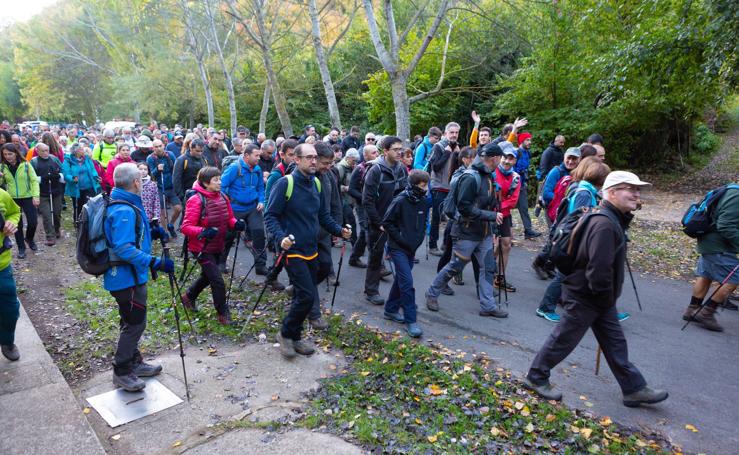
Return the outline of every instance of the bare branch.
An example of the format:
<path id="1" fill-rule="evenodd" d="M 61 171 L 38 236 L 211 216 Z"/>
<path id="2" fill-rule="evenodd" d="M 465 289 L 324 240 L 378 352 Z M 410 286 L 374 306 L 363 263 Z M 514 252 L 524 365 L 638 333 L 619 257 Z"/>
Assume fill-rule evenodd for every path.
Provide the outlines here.
<path id="1" fill-rule="evenodd" d="M 445 76 L 447 56 L 450 38 L 454 25 L 454 23 L 458 17 L 458 14 L 454 20 L 450 21 L 446 35 L 441 64 L 440 75 L 437 84 L 434 89 L 416 95 L 409 98 L 409 103 L 412 104 L 440 92 L 442 88 Z"/>
<path id="2" fill-rule="evenodd" d="M 424 4 L 422 8 L 416 8 L 416 12 L 407 25 L 405 29 L 402 33 L 399 39 L 399 45 L 402 46 L 405 42 L 408 35 L 415 25 L 421 16 L 425 11 L 431 0 L 427 0 Z"/>
<path id="3" fill-rule="evenodd" d="M 372 0 L 363 0 L 363 2 L 371 38 L 377 54 L 378 59 L 388 73 L 397 73 L 397 67 L 396 62 L 388 52 L 384 44 L 381 39 L 376 18 L 374 14 L 374 10 L 372 4 Z"/>
<path id="4" fill-rule="evenodd" d="M 404 71 L 405 76 L 408 77 L 413 72 L 435 35 L 440 25 L 442 20 L 450 5 L 455 0 L 443 0 L 439 10 L 433 23 L 427 33 L 422 44 L 419 48 L 411 62 Z"/>
<path id="5" fill-rule="evenodd" d="M 342 39 L 348 31 L 352 24 L 357 12 L 359 9 L 359 5 L 356 0 L 354 0 L 352 12 L 346 25 L 344 29 L 340 33 L 326 52 L 327 59 L 331 59 L 330 58 L 336 46 Z"/>
<path id="6" fill-rule="evenodd" d="M 399 61 L 399 46 L 397 32 L 391 0 L 383 0 L 383 5 L 386 22 L 386 26 L 390 43 L 390 52 L 394 60 Z"/>

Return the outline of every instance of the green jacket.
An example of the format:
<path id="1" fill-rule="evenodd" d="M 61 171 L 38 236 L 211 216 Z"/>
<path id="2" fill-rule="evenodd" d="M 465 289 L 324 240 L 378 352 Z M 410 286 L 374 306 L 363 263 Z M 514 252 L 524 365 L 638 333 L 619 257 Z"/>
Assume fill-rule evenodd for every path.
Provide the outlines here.
<path id="1" fill-rule="evenodd" d="M 14 176 L 6 163 L 0 167 L 0 172 L 2 172 L 6 190 L 13 199 L 32 198 L 39 198 L 39 180 L 32 165 L 28 162 L 23 161 L 18 167 Z"/>
<path id="2" fill-rule="evenodd" d="M 716 209 L 712 225 L 714 228 L 711 232 L 699 238 L 697 244 L 697 251 L 701 254 L 718 254 L 720 253 L 739 254 L 739 189 L 729 189 L 721 198 L 716 205 Z"/>
<path id="3" fill-rule="evenodd" d="M 92 152 L 93 158 L 101 163 L 104 168 L 106 168 L 110 160 L 115 157 L 117 151 L 117 147 L 115 143 L 111 144 L 108 144 L 103 141 L 99 141 L 94 147 Z"/>
<path id="4" fill-rule="evenodd" d="M 13 223 L 17 226 L 20 219 L 20 208 L 15 203 L 10 195 L 4 190 L 0 189 L 0 214 L 5 221 L 9 221 Z M 1 252 L 0 255 L 0 270 L 7 268 L 11 261 L 12 257 L 12 249 Z M 4 244 L 5 238 L 2 227 L 0 227 L 0 247 Z"/>

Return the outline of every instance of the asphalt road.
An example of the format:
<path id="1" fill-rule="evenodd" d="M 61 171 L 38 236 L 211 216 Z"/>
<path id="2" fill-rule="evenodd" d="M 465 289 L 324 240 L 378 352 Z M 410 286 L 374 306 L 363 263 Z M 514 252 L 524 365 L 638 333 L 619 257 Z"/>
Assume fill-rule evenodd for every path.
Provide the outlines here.
<path id="1" fill-rule="evenodd" d="M 726 330 L 722 333 L 709 332 L 692 324 L 683 332 L 681 314 L 690 299 L 691 283 L 636 274 L 635 278 L 644 311 L 639 311 L 631 284 L 627 279 L 618 309 L 632 313 L 631 318 L 623 323 L 632 361 L 642 372 L 650 386 L 667 389 L 670 395 L 668 400 L 657 405 L 633 409 L 622 406 L 620 389 L 603 358 L 599 376 L 594 375 L 596 343 L 590 331 L 568 358 L 553 371 L 551 382 L 563 391 L 565 403 L 612 419 L 628 426 L 643 427 L 663 433 L 689 452 L 719 454 L 739 454 L 739 436 L 735 430 L 739 417 L 739 353 L 739 314 L 730 311 L 720 313 L 719 320 Z M 465 286 L 451 286 L 457 293 L 453 296 L 440 296 L 440 312 L 434 313 L 425 308 L 424 293 L 434 278 L 438 258 L 431 256 L 427 262 L 423 245 L 416 255 L 422 260 L 414 268 L 418 320 L 424 331 L 423 341 L 430 340 L 469 354 L 484 352 L 499 365 L 522 377 L 554 325 L 538 317 L 534 313 L 548 283 L 537 279 L 529 267 L 534 253 L 514 246 L 507 272 L 508 281 L 517 287 L 517 293 L 509 293 L 509 317 L 503 320 L 478 316 L 479 304 L 476 298 L 471 266 L 465 270 Z M 399 331 L 403 326 L 382 319 L 382 307 L 375 307 L 366 302 L 363 294 L 364 270 L 347 266 L 349 245 L 334 310 L 347 314 L 362 313 L 364 321 L 385 331 Z M 253 259 L 243 247 L 239 254 L 237 275 L 245 273 Z M 318 286 L 322 296 L 330 303 L 331 295 L 324 286 Z M 381 295 L 386 298 L 391 282 L 382 282 Z M 686 424 L 692 424 L 699 432 L 686 430 Z M 335 264 L 338 264 L 339 249 L 334 249 Z M 285 272 L 279 278 L 287 285 Z"/>

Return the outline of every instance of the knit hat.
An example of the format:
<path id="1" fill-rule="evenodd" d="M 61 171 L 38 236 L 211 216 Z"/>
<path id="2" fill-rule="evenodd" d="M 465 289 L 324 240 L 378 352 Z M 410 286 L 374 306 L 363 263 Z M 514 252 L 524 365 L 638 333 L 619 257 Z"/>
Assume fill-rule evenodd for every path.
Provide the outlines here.
<path id="1" fill-rule="evenodd" d="M 524 132 L 519 134 L 517 139 L 519 144 L 523 144 L 523 142 L 527 139 L 532 138 L 532 135 L 528 132 Z"/>

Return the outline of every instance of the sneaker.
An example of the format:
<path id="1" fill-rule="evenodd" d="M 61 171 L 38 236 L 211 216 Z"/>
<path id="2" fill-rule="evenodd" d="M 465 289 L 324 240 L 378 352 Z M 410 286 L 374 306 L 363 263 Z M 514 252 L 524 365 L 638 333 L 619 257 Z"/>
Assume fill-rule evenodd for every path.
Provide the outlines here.
<path id="1" fill-rule="evenodd" d="M 366 295 L 365 298 L 368 302 L 374 305 L 384 305 L 385 301 L 383 298 L 376 294 L 374 295 Z"/>
<path id="2" fill-rule="evenodd" d="M 307 356 L 311 355 L 316 351 L 312 344 L 304 340 L 296 340 L 292 343 L 295 352 L 302 355 Z"/>
<path id="3" fill-rule="evenodd" d="M 443 289 L 442 287 L 441 293 L 445 295 L 451 296 L 455 294 L 454 290 L 453 290 L 447 283 Z"/>
<path id="4" fill-rule="evenodd" d="M 416 323 L 407 323 L 406 326 L 406 331 L 408 335 L 414 338 L 418 338 L 422 336 L 423 332 L 419 325 Z"/>
<path id="5" fill-rule="evenodd" d="M 480 310 L 478 314 L 483 317 L 508 318 L 508 312 L 502 309 L 498 308 L 497 308 L 493 310 Z"/>
<path id="6" fill-rule="evenodd" d="M 431 311 L 439 311 L 439 307 L 438 300 L 436 297 L 432 297 L 427 292 L 425 296 L 426 300 L 426 304 L 427 308 Z"/>
<path id="7" fill-rule="evenodd" d="M 197 312 L 198 308 L 195 300 L 191 300 L 187 295 L 186 293 L 181 295 L 181 300 L 184 307 L 188 310 L 193 312 Z"/>
<path id="8" fill-rule="evenodd" d="M 255 268 L 255 273 L 258 275 L 265 276 L 268 274 L 268 270 L 266 266 L 262 265 L 257 265 Z"/>
<path id="9" fill-rule="evenodd" d="M 26 250 L 24 249 L 19 249 L 18 251 L 17 258 L 22 259 L 26 258 Z"/>
<path id="10" fill-rule="evenodd" d="M 161 373 L 162 369 L 162 365 L 154 365 L 143 362 L 134 365 L 133 374 L 139 377 L 152 377 L 157 375 Z"/>
<path id="11" fill-rule="evenodd" d="M 560 317 L 556 312 L 545 312 L 541 309 L 537 309 L 536 312 L 537 316 L 541 317 L 550 322 L 554 322 L 555 323 L 559 322 L 561 318 Z"/>
<path id="12" fill-rule="evenodd" d="M 643 388 L 636 392 L 623 396 L 623 404 L 628 407 L 637 407 L 643 404 L 653 404 L 658 403 L 667 399 L 669 395 L 666 390 L 652 389 L 646 385 Z"/>
<path id="13" fill-rule="evenodd" d="M 496 277 L 495 281 L 494 282 L 494 286 L 499 289 L 505 289 L 505 291 L 513 293 L 514 292 L 516 292 L 516 288 L 505 280 L 505 284 L 503 281 L 500 277 Z"/>
<path id="14" fill-rule="evenodd" d="M 739 305 L 738 305 L 734 303 L 730 302 L 730 299 L 728 299 L 721 305 L 723 309 L 733 311 L 739 311 Z"/>
<path id="15" fill-rule="evenodd" d="M 437 248 L 433 248 L 429 249 L 429 254 L 439 257 L 443 255 L 442 251 L 441 251 Z"/>
<path id="16" fill-rule="evenodd" d="M 329 327 L 329 325 L 327 321 L 321 317 L 317 319 L 311 320 L 309 321 L 312 328 L 315 330 L 326 331 Z"/>
<path id="17" fill-rule="evenodd" d="M 144 389 L 146 385 L 144 381 L 142 380 L 132 372 L 125 375 L 113 375 L 113 384 L 121 388 L 126 391 L 131 392 L 137 392 Z"/>
<path id="18" fill-rule="evenodd" d="M 19 360 L 20 354 L 18 348 L 14 343 L 9 345 L 2 345 L 1 348 L 2 353 L 8 360 L 15 361 Z"/>
<path id="19" fill-rule="evenodd" d="M 548 382 L 542 385 L 537 385 L 532 382 L 526 377 L 523 382 L 524 387 L 534 392 L 541 397 L 547 400 L 561 401 L 562 397 L 562 393 L 553 389 L 552 385 Z"/>
<path id="20" fill-rule="evenodd" d="M 385 319 L 400 323 L 404 323 L 405 321 L 404 316 L 400 314 L 400 312 L 391 313 L 386 311 L 384 311 L 383 316 Z"/>
<path id="21" fill-rule="evenodd" d="M 294 358 L 297 354 L 295 350 L 293 340 L 285 338 L 279 331 L 276 337 L 276 341 L 280 344 L 280 352 L 283 357 L 287 359 Z"/>
<path id="22" fill-rule="evenodd" d="M 280 282 L 281 281 L 275 280 L 271 280 L 267 282 L 269 287 L 274 291 L 282 291 L 286 289 L 285 285 Z"/>
<path id="23" fill-rule="evenodd" d="M 529 232 L 525 232 L 524 234 L 524 238 L 527 240 L 532 240 L 541 236 L 543 234 L 537 231 L 531 231 Z"/>
<path id="24" fill-rule="evenodd" d="M 218 314 L 218 318 L 217 316 L 218 321 L 221 325 L 230 326 L 232 322 L 231 318 L 230 313 L 231 312 L 227 311 L 226 312 L 222 314 Z"/>
<path id="25" fill-rule="evenodd" d="M 176 239 L 177 237 L 177 233 L 175 227 L 172 223 L 168 223 L 170 224 L 167 224 L 167 229 L 170 235 L 171 239 Z"/>
<path id="26" fill-rule="evenodd" d="M 57 241 L 53 238 L 49 238 L 45 241 L 45 245 L 48 246 L 55 246 L 56 242 Z M 37 246 L 36 248 L 35 242 L 32 246 L 29 244 L 30 249 L 33 251 L 37 251 Z"/>
<path id="27" fill-rule="evenodd" d="M 463 275 L 461 273 L 456 275 L 452 278 L 452 282 L 456 285 L 461 286 L 465 284 L 463 279 Z"/>
<path id="28" fill-rule="evenodd" d="M 28 246 L 33 252 L 38 251 L 38 248 L 36 243 L 32 240 L 28 241 L 27 242 Z M 47 245 L 52 246 L 56 243 L 55 242 L 53 238 L 47 239 L 46 244 Z"/>
<path id="29" fill-rule="evenodd" d="M 386 276 L 392 275 L 392 271 L 387 269 L 386 267 L 382 266 L 380 272 L 381 278 L 388 277 Z"/>
<path id="30" fill-rule="evenodd" d="M 362 261 L 361 258 L 357 258 L 359 259 L 349 261 L 349 265 L 353 267 L 360 268 L 364 269 L 367 268 L 367 264 Z"/>
<path id="31" fill-rule="evenodd" d="M 622 322 L 630 318 L 630 313 L 626 312 L 619 312 L 621 313 L 617 313 L 617 318 L 619 322 Z"/>

